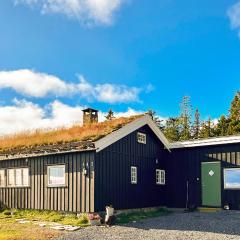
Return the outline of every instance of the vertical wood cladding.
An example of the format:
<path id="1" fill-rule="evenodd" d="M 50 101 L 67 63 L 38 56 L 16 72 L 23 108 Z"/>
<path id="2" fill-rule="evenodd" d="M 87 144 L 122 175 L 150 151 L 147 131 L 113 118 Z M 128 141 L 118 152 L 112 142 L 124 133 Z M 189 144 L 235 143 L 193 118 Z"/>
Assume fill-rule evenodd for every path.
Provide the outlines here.
<path id="1" fill-rule="evenodd" d="M 95 152 L 91 151 L 85 152 L 52 155 L 32 158 L 27 159 L 21 159 L 0 161 L 0 169 L 24 167 L 29 167 L 30 172 L 29 173 L 30 187 L 10 187 L 0 188 L 0 203 L 12 208 L 31 209 L 42 209 L 72 212 L 93 212 L 94 210 L 94 163 Z M 47 174 L 47 165 L 64 164 L 66 165 L 66 186 L 62 187 L 48 187 L 47 184 L 48 179 Z M 84 168 L 88 169 L 86 176 L 83 172 Z"/>
<path id="2" fill-rule="evenodd" d="M 223 167 L 240 167 L 240 144 L 226 144 L 228 145 L 210 146 L 198 147 L 172 150 L 172 153 L 168 155 L 167 167 L 169 174 L 168 195 L 167 202 L 169 207 L 186 207 L 187 185 L 187 180 L 189 183 L 189 203 L 197 206 L 201 206 L 202 202 L 201 195 L 201 162 L 213 162 L 220 161 L 222 166 L 222 204 L 227 203 L 231 205 L 231 207 L 235 209 L 239 207 L 240 201 L 240 190 L 224 190 L 223 185 Z"/>
<path id="3" fill-rule="evenodd" d="M 111 204 L 117 209 L 126 209 L 156 206 L 165 205 L 165 193 L 166 185 L 156 185 L 156 169 L 165 169 L 165 153 L 168 151 L 164 149 L 163 145 L 148 126 L 145 126 L 140 129 L 132 133 L 103 150 L 96 154 L 95 167 L 95 209 L 98 211 L 104 210 L 105 206 Z M 137 166 L 137 176 L 138 180 L 137 184 L 131 184 L 131 166 Z M 147 133 L 147 144 L 142 144 L 137 142 L 137 132 Z M 168 174 L 166 171 L 166 178 L 168 178 Z M 156 163 L 156 159 L 158 159 L 158 163 Z"/>

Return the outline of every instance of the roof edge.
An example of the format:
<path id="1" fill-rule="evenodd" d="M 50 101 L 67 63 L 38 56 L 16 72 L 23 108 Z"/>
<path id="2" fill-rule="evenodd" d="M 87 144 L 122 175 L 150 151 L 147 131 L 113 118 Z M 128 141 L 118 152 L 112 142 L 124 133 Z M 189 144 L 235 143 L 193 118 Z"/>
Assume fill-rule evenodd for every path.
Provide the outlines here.
<path id="1" fill-rule="evenodd" d="M 169 151 L 170 151 L 170 143 L 161 131 L 157 126 L 156 124 L 148 114 L 146 114 L 146 115 L 131 122 L 119 129 L 102 138 L 95 142 L 95 147 L 97 148 L 97 152 L 101 151 L 102 150 L 121 139 L 129 134 L 142 127 L 145 125 L 148 125 L 158 138 Z"/>
<path id="2" fill-rule="evenodd" d="M 170 149 L 188 148 L 195 147 L 206 146 L 219 145 L 236 143 L 240 143 L 240 135 L 236 135 L 234 136 L 228 136 L 212 138 L 204 139 L 192 140 L 180 142 L 181 141 L 177 142 L 170 143 Z"/>

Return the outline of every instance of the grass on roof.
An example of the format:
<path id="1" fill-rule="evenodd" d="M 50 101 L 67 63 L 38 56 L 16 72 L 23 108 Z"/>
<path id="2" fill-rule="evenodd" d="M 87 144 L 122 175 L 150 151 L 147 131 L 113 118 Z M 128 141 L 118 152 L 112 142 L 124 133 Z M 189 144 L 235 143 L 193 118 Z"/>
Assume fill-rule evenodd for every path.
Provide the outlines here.
<path id="1" fill-rule="evenodd" d="M 55 130 L 48 130 L 50 131 L 42 130 L 37 130 L 34 132 L 25 132 L 18 134 L 4 137 L 0 138 L 0 152 L 8 151 L 11 150 L 28 148 L 36 146 L 40 146 L 63 143 L 81 141 L 95 141 L 105 136 L 127 124 L 138 118 L 139 118 L 143 115 L 136 115 L 128 118 L 124 117 L 119 118 L 109 121 L 102 122 L 100 123 L 96 123 L 90 124 L 83 126 L 76 125 L 69 128 L 63 128 Z"/>

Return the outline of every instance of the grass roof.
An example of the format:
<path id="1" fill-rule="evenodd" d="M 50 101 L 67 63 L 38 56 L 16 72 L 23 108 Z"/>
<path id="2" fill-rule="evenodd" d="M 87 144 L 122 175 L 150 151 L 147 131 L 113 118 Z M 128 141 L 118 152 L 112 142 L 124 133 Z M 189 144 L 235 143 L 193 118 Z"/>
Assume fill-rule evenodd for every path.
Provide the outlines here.
<path id="1" fill-rule="evenodd" d="M 34 132 L 26 132 L 14 135 L 4 137 L 0 138 L 0 153 L 19 150 L 28 148 L 32 148 L 42 146 L 60 144 L 73 142 L 86 141 L 95 141 L 119 129 L 125 125 L 133 121 L 138 118 L 142 117 L 142 115 L 138 115 L 130 117 L 123 117 L 112 120 L 99 123 L 95 123 L 82 126 L 76 125 L 69 128 L 63 128 L 55 130 L 48 130 L 50 131 L 42 130 L 37 130 Z"/>

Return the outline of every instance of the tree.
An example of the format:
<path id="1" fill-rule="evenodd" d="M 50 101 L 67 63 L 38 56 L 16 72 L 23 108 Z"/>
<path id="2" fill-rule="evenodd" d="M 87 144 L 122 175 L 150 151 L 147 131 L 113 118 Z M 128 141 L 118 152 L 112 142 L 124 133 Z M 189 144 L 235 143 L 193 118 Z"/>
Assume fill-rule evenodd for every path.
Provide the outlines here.
<path id="1" fill-rule="evenodd" d="M 147 113 L 157 125 L 162 131 L 164 128 L 163 124 L 163 120 L 162 120 L 157 116 L 156 112 L 150 109 L 150 111 L 149 109 Z"/>
<path id="2" fill-rule="evenodd" d="M 199 138 L 200 130 L 200 114 L 198 109 L 196 109 L 194 116 L 194 120 L 193 129 L 192 127 L 193 131 L 192 136 L 194 139 L 198 139 Z"/>
<path id="3" fill-rule="evenodd" d="M 169 118 L 166 122 L 166 125 L 163 131 L 164 133 L 164 134 L 169 141 L 178 141 L 180 139 L 179 130 L 179 120 L 178 118 L 174 118 L 173 117 Z"/>
<path id="4" fill-rule="evenodd" d="M 231 103 L 231 106 L 229 112 L 229 123 L 227 133 L 228 135 L 239 134 L 240 132 L 240 91 L 238 91 L 235 96 Z"/>
<path id="5" fill-rule="evenodd" d="M 214 135 L 214 130 L 212 121 L 210 117 L 209 116 L 208 120 L 203 122 L 201 127 L 200 134 L 199 133 L 200 138 L 206 138 L 213 137 Z"/>
<path id="6" fill-rule="evenodd" d="M 191 121 L 192 107 L 190 101 L 190 97 L 188 96 L 184 96 L 182 101 L 180 104 L 180 111 L 179 126 L 180 140 L 189 140 L 191 137 Z"/>
<path id="7" fill-rule="evenodd" d="M 215 128 L 215 135 L 218 136 L 226 136 L 228 133 L 229 119 L 227 119 L 223 114 L 218 121 L 218 122 Z"/>
<path id="8" fill-rule="evenodd" d="M 111 108 L 108 112 L 108 113 L 105 117 L 106 119 L 110 121 L 114 119 L 115 117 L 113 112 Z"/>

